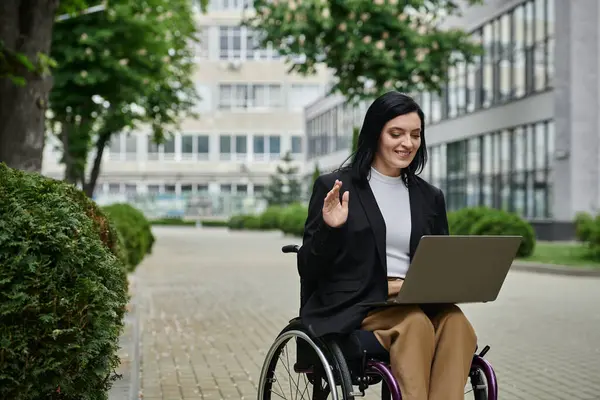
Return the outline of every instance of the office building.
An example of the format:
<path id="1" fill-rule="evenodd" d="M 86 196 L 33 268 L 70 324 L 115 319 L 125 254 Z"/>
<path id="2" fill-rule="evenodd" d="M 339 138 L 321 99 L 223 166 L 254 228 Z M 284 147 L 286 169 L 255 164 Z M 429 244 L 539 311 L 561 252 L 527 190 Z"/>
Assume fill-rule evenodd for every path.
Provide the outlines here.
<path id="1" fill-rule="evenodd" d="M 97 202 L 130 201 L 149 211 L 151 204 L 161 204 L 153 208 L 156 214 L 181 214 L 185 208 L 185 199 L 189 197 L 205 197 L 212 205 L 204 212 L 209 216 L 225 216 L 240 211 L 241 205 L 249 199 L 256 199 L 266 186 L 281 157 L 289 150 L 298 166 L 304 160 L 304 130 L 303 107 L 324 94 L 327 74 L 324 69 L 314 76 L 304 77 L 287 73 L 289 67 L 273 48 L 259 48 L 254 32 L 239 25 L 245 13 L 254 12 L 245 0 L 211 0 L 208 14 L 196 14 L 202 40 L 196 52 L 198 65 L 194 78 L 197 90 L 203 101 L 196 105 L 200 118 L 189 118 L 183 122 L 181 131 L 161 145 L 156 145 L 150 140 L 149 131 L 141 131 L 115 138 L 105 152 L 101 173 L 95 195 Z M 43 173 L 58 178 L 63 178 L 63 168 L 58 164 L 59 154 L 53 150 L 53 144 L 50 140 L 46 150 Z"/>
<path id="2" fill-rule="evenodd" d="M 448 209 L 453 210 L 468 206 L 483 205 L 514 211 L 531 221 L 541 239 L 568 239 L 573 237 L 573 218 L 578 211 L 596 212 L 600 207 L 600 74 L 599 24 L 600 2 L 593 0 L 487 0 L 485 4 L 464 10 L 462 17 L 445 21 L 446 26 L 458 26 L 471 32 L 483 45 L 485 52 L 473 65 L 462 64 L 450 70 L 448 82 L 442 94 L 420 93 L 415 95 L 426 115 L 426 137 L 429 153 L 429 163 L 421 176 L 444 190 Z M 307 145 L 306 176 L 310 175 L 317 163 L 322 171 L 337 168 L 349 153 L 353 125 L 361 126 L 366 106 L 350 107 L 341 96 L 330 96 L 316 101 L 306 108 Z"/>

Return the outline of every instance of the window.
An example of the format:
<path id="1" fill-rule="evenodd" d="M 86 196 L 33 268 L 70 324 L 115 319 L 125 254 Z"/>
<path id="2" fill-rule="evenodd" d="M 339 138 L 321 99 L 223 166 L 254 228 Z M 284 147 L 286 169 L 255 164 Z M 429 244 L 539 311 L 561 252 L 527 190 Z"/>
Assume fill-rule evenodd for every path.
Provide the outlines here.
<path id="1" fill-rule="evenodd" d="M 219 84 L 219 109 L 224 110 L 264 109 L 275 108 L 279 108 L 283 107 L 282 90 L 281 84 Z"/>
<path id="2" fill-rule="evenodd" d="M 206 84 L 196 83 L 195 88 L 198 95 L 199 99 L 196 104 L 196 111 L 200 113 L 204 113 L 208 112 L 212 110 L 212 91 L 210 86 Z"/>
<path id="3" fill-rule="evenodd" d="M 219 149 L 221 157 L 230 155 L 232 151 L 231 140 L 231 136 L 229 135 L 220 135 L 219 140 Z"/>
<path id="4" fill-rule="evenodd" d="M 253 140 L 254 152 L 256 154 L 264 154 L 265 152 L 265 137 L 261 135 L 257 136 L 254 136 Z"/>
<path id="5" fill-rule="evenodd" d="M 246 195 L 248 192 L 248 186 L 245 184 L 237 184 L 236 187 L 236 194 L 241 195 Z"/>
<path id="6" fill-rule="evenodd" d="M 202 135 L 197 137 L 197 144 L 198 154 L 200 155 L 204 155 L 208 156 L 209 150 L 209 137 L 206 135 Z"/>
<path id="7" fill-rule="evenodd" d="M 269 136 L 269 153 L 273 155 L 274 154 L 275 154 L 279 155 L 281 151 L 280 146 L 280 136 Z"/>
<path id="8" fill-rule="evenodd" d="M 241 55 L 241 27 L 237 26 L 232 26 L 230 27 L 220 27 L 219 30 L 220 56 L 221 59 L 240 59 Z"/>
<path id="9" fill-rule="evenodd" d="M 294 136 L 290 139 L 292 140 L 291 145 L 291 152 L 295 154 L 302 153 L 302 137 L 300 136 Z"/>
<path id="10" fill-rule="evenodd" d="M 445 191 L 448 210 L 452 210 L 466 206 L 474 206 L 483 205 L 507 210 L 531 219 L 542 219 L 551 217 L 551 183 L 549 178 L 553 148 L 552 143 L 554 135 L 553 121 L 541 121 L 534 124 L 517 126 L 497 132 L 486 133 L 471 139 L 431 147 L 430 170 L 431 182 Z"/>
<path id="11" fill-rule="evenodd" d="M 194 142 L 195 136 L 189 135 L 182 135 L 181 139 L 182 153 L 184 155 L 189 156 L 193 155 L 194 151 Z"/>
<path id="12" fill-rule="evenodd" d="M 247 136 L 245 135 L 237 135 L 235 138 L 235 152 L 238 154 L 246 154 L 247 152 Z"/>
<path id="13" fill-rule="evenodd" d="M 165 154 L 169 154 L 174 155 L 175 151 L 175 139 L 174 137 L 170 137 L 165 140 L 163 146 L 163 150 Z"/>

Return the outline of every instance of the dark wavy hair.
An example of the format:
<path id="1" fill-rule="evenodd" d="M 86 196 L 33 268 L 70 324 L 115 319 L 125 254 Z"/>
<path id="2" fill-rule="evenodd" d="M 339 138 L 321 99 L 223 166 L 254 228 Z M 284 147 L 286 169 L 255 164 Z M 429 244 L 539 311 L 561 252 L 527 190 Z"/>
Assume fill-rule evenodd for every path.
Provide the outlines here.
<path id="1" fill-rule="evenodd" d="M 380 96 L 371 104 L 366 113 L 362 127 L 358 138 L 357 149 L 348 159 L 352 159 L 351 163 L 340 169 L 350 170 L 353 180 L 361 184 L 367 184 L 373 161 L 378 149 L 379 140 L 385 124 L 398 116 L 416 112 L 421 119 L 421 144 L 413 160 L 408 167 L 401 171 L 401 176 L 405 184 L 409 185 L 423 169 L 427 161 L 427 152 L 425 138 L 425 132 L 424 113 L 414 99 L 407 95 L 396 91 L 390 91 Z M 343 165 L 349 160 L 347 159 Z"/>

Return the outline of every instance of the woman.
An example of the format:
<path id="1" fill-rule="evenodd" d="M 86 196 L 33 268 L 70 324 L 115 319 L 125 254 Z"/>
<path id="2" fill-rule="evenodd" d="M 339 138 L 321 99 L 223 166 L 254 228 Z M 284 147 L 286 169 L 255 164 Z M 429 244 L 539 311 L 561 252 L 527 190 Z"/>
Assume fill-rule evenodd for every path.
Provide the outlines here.
<path id="1" fill-rule="evenodd" d="M 413 98 L 397 92 L 389 92 L 376 99 L 367 111 L 353 162 L 333 173 L 320 176 L 314 183 L 303 240 L 298 256 L 298 267 L 303 283 L 303 304 L 300 313 L 304 323 L 318 336 L 349 333 L 358 329 L 373 331 L 382 346 L 390 351 L 391 366 L 405 400 L 458 400 L 464 398 L 464 390 L 476 344 L 476 336 L 471 324 L 456 305 L 435 306 L 403 305 L 374 308 L 372 303 L 383 302 L 398 293 L 420 238 L 424 235 L 448 235 L 448 226 L 444 196 L 440 190 L 417 176 L 427 161 L 423 112 Z"/>

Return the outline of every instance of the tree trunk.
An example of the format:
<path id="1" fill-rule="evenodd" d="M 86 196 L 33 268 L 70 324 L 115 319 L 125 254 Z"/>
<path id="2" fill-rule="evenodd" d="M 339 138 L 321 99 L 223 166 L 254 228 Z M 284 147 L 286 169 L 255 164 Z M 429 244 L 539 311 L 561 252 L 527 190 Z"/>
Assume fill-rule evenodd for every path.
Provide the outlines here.
<path id="1" fill-rule="evenodd" d="M 100 134 L 96 143 L 96 153 L 89 180 L 84 184 L 84 191 L 86 195 L 90 198 L 92 198 L 99 175 L 100 175 L 103 152 L 106 146 L 111 135 L 109 134 Z"/>
<path id="2" fill-rule="evenodd" d="M 6 78 L 0 78 L 0 162 L 4 162 L 10 167 L 23 170 L 41 172 L 45 140 L 45 113 L 52 84 L 52 77 L 43 77 L 37 72 L 30 72 L 20 65 L 16 70 L 18 75 L 24 77 L 27 82 L 25 86 L 18 86 Z M 51 43 L 52 31 L 58 0 L 0 0 L 0 39 L 8 50 L 23 54 L 36 65 L 38 53 L 49 54 Z"/>

